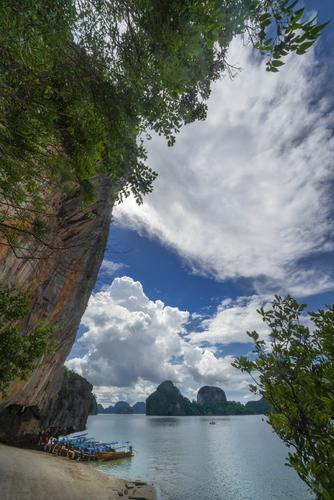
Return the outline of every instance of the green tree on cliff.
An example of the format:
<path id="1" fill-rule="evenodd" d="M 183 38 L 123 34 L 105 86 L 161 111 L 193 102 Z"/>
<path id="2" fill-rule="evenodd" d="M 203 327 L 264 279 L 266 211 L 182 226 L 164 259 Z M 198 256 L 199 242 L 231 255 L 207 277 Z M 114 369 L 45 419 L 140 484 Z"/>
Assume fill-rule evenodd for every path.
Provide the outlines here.
<path id="1" fill-rule="evenodd" d="M 48 228 L 58 216 L 47 203 L 51 193 L 58 192 L 63 196 L 69 196 L 80 189 L 83 203 L 88 203 L 94 196 L 92 180 L 97 173 L 110 176 L 121 199 L 132 192 L 140 204 L 144 194 L 152 190 L 152 183 L 156 175 L 145 162 L 146 156 L 141 137 L 152 130 L 166 137 L 169 144 L 173 144 L 175 135 L 183 124 L 205 118 L 211 83 L 227 71 L 234 71 L 228 62 L 227 51 L 233 36 L 242 35 L 267 59 L 267 70 L 277 71 L 287 53 L 303 54 L 316 40 L 323 26 L 317 24 L 316 19 L 306 19 L 299 1 L 273 0 L 102 0 L 3 0 L 0 7 L 0 229 L 3 245 L 9 245 L 19 258 L 32 258 L 30 247 L 22 244 L 29 236 L 40 245 L 50 247 L 47 238 Z"/>
<path id="2" fill-rule="evenodd" d="M 37 367 L 41 357 L 45 354 L 53 352 L 54 344 L 49 338 L 52 328 L 45 323 L 33 328 L 29 328 L 25 335 L 20 335 L 20 330 L 24 322 L 28 318 L 30 307 L 30 299 L 28 294 L 19 292 L 13 288 L 1 288 L 0 289 L 0 398 L 5 393 L 8 386 L 11 381 L 18 377 L 23 379 L 27 376 Z"/>
<path id="3" fill-rule="evenodd" d="M 334 498 L 334 322 L 334 306 L 309 314 L 309 321 L 305 324 L 304 305 L 298 304 L 291 296 L 284 298 L 276 297 L 271 310 L 259 312 L 270 331 L 269 344 L 260 338 L 258 333 L 254 331 L 248 334 L 254 343 L 255 360 L 242 356 L 234 362 L 234 366 L 251 375 L 254 381 L 250 388 L 252 392 L 262 395 L 274 410 L 268 413 L 268 421 L 278 435 L 292 450 L 288 456 L 288 461 L 302 479 L 316 494 L 318 498 L 329 500 Z"/>

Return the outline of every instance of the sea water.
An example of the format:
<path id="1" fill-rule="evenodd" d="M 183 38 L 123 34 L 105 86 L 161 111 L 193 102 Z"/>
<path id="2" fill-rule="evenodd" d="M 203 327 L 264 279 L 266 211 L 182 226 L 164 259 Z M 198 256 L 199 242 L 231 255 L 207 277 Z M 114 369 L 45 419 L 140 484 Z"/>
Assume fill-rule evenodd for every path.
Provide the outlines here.
<path id="1" fill-rule="evenodd" d="M 142 480 L 152 482 L 157 486 L 162 500 L 309 500 L 314 498 L 294 471 L 285 465 L 288 450 L 261 416 L 236 416 L 214 417 L 215 425 L 210 425 L 210 417 L 150 417 L 143 415 L 114 415 L 100 414 L 88 418 L 87 430 L 89 435 L 101 441 L 131 441 L 135 454 L 133 458 L 106 462 L 97 462 L 96 466 L 101 472 L 131 480 Z"/>

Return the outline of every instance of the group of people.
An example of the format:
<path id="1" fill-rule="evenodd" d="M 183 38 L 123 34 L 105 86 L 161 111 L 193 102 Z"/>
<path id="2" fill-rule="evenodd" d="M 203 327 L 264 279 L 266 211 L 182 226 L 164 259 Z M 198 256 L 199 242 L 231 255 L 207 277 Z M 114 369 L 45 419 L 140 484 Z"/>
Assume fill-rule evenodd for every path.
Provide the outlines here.
<path id="1" fill-rule="evenodd" d="M 86 454 L 81 446 L 76 450 L 74 450 L 72 445 L 66 440 L 60 440 L 56 437 L 51 435 L 45 435 L 40 437 L 39 444 L 40 449 L 43 451 L 60 455 L 64 455 L 72 459 L 83 460 L 89 455 L 92 460 L 95 454 L 95 449 L 87 449 Z"/>
<path id="2" fill-rule="evenodd" d="M 46 436 L 41 436 L 39 441 L 39 445 L 41 449 L 42 450 L 48 452 L 46 451 L 51 451 L 52 447 L 57 444 L 58 440 L 57 437 L 55 437 L 51 435 L 44 435 Z"/>

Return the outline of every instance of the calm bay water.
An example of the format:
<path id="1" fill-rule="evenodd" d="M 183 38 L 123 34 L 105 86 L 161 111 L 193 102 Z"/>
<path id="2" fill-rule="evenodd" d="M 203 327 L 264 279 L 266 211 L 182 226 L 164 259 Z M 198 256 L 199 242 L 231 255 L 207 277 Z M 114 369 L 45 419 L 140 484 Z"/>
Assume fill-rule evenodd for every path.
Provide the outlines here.
<path id="1" fill-rule="evenodd" d="M 147 417 L 143 415 L 100 415 L 89 417 L 87 427 L 89 435 L 101 440 L 131 441 L 136 452 L 133 458 L 110 462 L 99 463 L 95 466 L 106 474 L 134 480 L 139 479 L 155 483 L 160 491 L 161 499 L 168 500 L 309 500 L 314 498 L 305 487 L 294 471 L 284 465 L 288 450 L 272 432 L 270 427 L 263 421 L 261 416 L 245 416 L 215 417 L 216 425 L 209 425 L 209 417 Z"/>

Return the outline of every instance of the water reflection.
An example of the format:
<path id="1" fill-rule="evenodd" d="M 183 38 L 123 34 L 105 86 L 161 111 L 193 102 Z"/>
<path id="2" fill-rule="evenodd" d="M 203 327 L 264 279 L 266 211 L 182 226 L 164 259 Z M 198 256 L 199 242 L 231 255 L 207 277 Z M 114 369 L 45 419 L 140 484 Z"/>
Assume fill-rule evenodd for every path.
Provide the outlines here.
<path id="1" fill-rule="evenodd" d="M 155 426 L 167 426 L 171 427 L 180 424 L 180 419 L 175 417 L 146 417 L 147 423 L 148 421 L 150 425 Z"/>
<path id="2" fill-rule="evenodd" d="M 123 477 L 127 479 L 153 481 L 159 486 L 163 500 L 309 500 L 313 498 L 295 473 L 284 465 L 287 450 L 260 416 L 239 416 L 215 417 L 216 425 L 209 425 L 210 417 L 146 417 L 142 415 L 102 415 L 89 417 L 88 426 L 88 433 L 101 440 L 131 441 L 136 455 L 130 459 L 95 464 L 99 469 L 107 474 Z"/>

